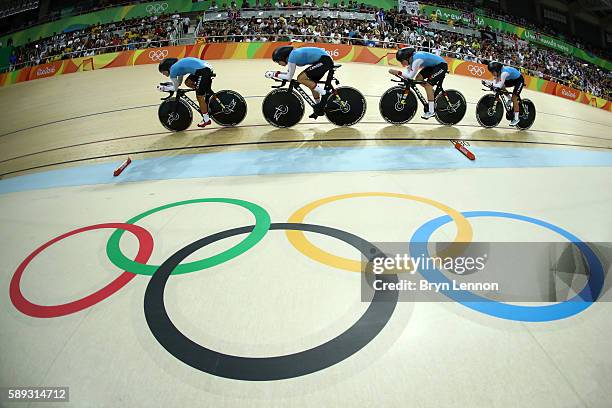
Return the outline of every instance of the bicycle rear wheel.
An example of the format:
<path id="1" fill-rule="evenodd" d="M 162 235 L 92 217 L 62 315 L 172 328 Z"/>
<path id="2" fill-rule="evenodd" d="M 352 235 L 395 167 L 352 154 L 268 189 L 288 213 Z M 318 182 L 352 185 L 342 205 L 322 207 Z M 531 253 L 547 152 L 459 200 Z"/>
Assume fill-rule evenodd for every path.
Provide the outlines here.
<path id="1" fill-rule="evenodd" d="M 435 104 L 436 120 L 440 123 L 446 125 L 454 125 L 461 121 L 465 115 L 467 106 L 466 101 L 462 93 L 456 90 L 450 89 L 438 94 L 435 100 Z"/>
<path id="2" fill-rule="evenodd" d="M 209 100 L 209 110 L 211 119 L 221 126 L 234 126 L 240 123 L 245 118 L 247 111 L 247 105 L 245 99 L 237 92 L 230 90 L 222 90 L 215 93 Z"/>
<path id="3" fill-rule="evenodd" d="M 366 101 L 364 97 L 357 89 L 350 87 L 340 87 L 335 90 L 335 94 L 329 96 L 325 109 L 325 114 L 329 121 L 339 126 L 350 126 L 360 121 L 365 114 L 366 106 Z"/>
<path id="4" fill-rule="evenodd" d="M 531 100 L 527 99 L 523 99 L 519 106 L 520 110 L 519 115 L 519 122 L 517 125 L 518 129 L 525 130 L 530 128 L 534 122 L 536 117 L 536 110 L 535 106 Z"/>

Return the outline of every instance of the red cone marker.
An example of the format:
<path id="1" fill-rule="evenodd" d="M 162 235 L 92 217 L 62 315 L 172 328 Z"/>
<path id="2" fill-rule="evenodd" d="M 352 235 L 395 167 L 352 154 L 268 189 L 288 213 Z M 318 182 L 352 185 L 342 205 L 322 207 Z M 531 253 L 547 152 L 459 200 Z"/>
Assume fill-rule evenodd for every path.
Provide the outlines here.
<path id="1" fill-rule="evenodd" d="M 128 157 L 121 165 L 121 166 L 116 169 L 115 170 L 113 173 L 114 177 L 116 177 L 120 175 L 131 162 L 131 159 Z"/>
<path id="2" fill-rule="evenodd" d="M 470 160 L 475 160 L 475 156 L 471 151 L 466 148 L 465 144 L 455 140 L 452 140 L 451 143 L 453 143 L 455 148 L 458 150 L 465 156 Z"/>

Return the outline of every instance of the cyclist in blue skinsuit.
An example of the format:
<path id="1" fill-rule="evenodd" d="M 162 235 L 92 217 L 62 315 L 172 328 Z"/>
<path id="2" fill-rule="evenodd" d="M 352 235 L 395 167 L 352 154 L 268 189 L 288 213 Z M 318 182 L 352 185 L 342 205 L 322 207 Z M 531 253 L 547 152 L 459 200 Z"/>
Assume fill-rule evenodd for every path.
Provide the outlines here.
<path id="1" fill-rule="evenodd" d="M 208 113 L 208 105 L 206 101 L 207 95 L 211 95 L 212 91 L 211 87 L 212 83 L 213 71 L 212 66 L 207 62 L 198 58 L 188 57 L 180 60 L 173 58 L 165 58 L 159 65 L 159 71 L 164 75 L 170 77 L 173 84 L 159 87 L 163 91 L 174 91 L 179 88 L 183 80 L 183 75 L 189 75 L 185 81 L 185 85 L 196 90 L 196 97 L 199 103 L 202 120 L 197 126 L 202 128 L 211 124 L 211 120 Z"/>
<path id="2" fill-rule="evenodd" d="M 519 122 L 519 96 L 525 84 L 524 78 L 520 72 L 515 68 L 509 66 L 505 66 L 498 62 L 491 61 L 488 65 L 488 69 L 494 76 L 494 80 L 490 82 L 493 87 L 498 88 L 502 88 L 504 89 L 509 86 L 513 86 L 512 98 L 514 111 L 514 119 L 508 124 L 511 126 L 516 126 Z"/>
<path id="3" fill-rule="evenodd" d="M 272 71 L 266 72 L 265 76 L 268 78 L 275 78 L 288 81 L 292 79 L 295 73 L 296 67 L 309 65 L 310 66 L 298 75 L 297 81 L 311 89 L 314 98 L 317 103 L 314 110 L 319 112 L 326 102 L 326 92 L 323 85 L 318 83 L 326 73 L 333 69 L 334 65 L 332 58 L 327 53 L 324 49 L 315 47 L 303 47 L 294 49 L 292 46 L 282 46 L 275 49 L 272 56 L 273 61 L 282 66 L 287 66 L 288 72 Z"/>
<path id="4" fill-rule="evenodd" d="M 422 85 L 426 90 L 428 102 L 428 111 L 423 113 L 422 118 L 427 120 L 435 115 L 435 102 L 433 86 L 437 85 L 442 83 L 448 70 L 448 66 L 445 60 L 441 56 L 426 52 L 416 52 L 415 48 L 408 47 L 397 50 L 396 58 L 406 69 L 404 72 L 390 68 L 389 73 L 409 79 L 426 80 Z"/>

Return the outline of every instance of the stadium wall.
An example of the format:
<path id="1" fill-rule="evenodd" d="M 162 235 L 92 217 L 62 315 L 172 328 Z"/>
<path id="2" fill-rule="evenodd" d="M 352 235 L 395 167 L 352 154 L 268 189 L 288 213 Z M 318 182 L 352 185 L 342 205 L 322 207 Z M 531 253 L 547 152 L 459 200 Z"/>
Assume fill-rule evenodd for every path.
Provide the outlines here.
<path id="1" fill-rule="evenodd" d="M 44 78 L 88 70 L 148 64 L 156 64 L 165 57 L 181 58 L 186 57 L 195 57 L 208 60 L 229 59 L 271 58 L 272 52 L 277 46 L 291 43 L 236 43 L 231 43 L 199 43 L 191 45 L 123 51 L 86 57 L 63 60 L 21 69 L 16 71 L 0 74 L 0 86 L 4 86 Z M 297 47 L 311 45 L 323 48 L 338 62 L 355 62 L 385 65 L 399 65 L 394 50 L 381 48 L 335 44 L 313 43 L 292 43 Z M 612 112 L 612 102 L 554 82 L 525 75 L 526 87 L 531 90 L 542 92 L 596 107 Z M 491 79 L 491 75 L 483 64 L 451 58 L 447 58 L 450 73 L 482 79 Z"/>

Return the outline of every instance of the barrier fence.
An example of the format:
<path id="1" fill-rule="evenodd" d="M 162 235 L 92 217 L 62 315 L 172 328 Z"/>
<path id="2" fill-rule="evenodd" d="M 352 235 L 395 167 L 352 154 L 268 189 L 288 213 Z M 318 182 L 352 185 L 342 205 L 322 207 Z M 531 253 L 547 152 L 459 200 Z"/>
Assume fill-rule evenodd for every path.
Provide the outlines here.
<path id="1" fill-rule="evenodd" d="M 188 45 L 122 51 L 62 60 L 30 67 L 25 67 L 15 71 L 0 74 L 0 87 L 12 84 L 87 70 L 159 63 L 163 59 L 169 57 L 179 58 L 195 57 L 207 60 L 228 59 L 254 59 L 261 58 L 270 59 L 275 48 L 280 45 L 307 46 L 315 46 L 324 48 L 336 62 L 355 62 L 385 65 L 400 65 L 395 58 L 395 49 L 370 47 L 354 45 L 322 43 L 291 42 L 233 42 L 229 43 L 199 43 Z M 596 107 L 612 112 L 612 102 L 553 81 L 525 75 L 526 87 L 531 90 L 542 92 Z M 481 79 L 493 79 L 485 64 L 446 57 L 450 73 Z"/>

